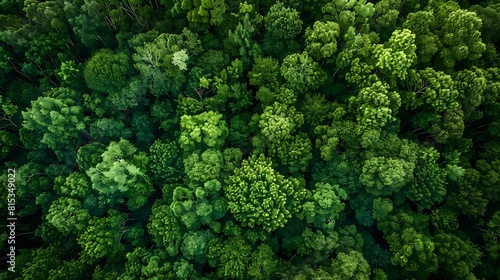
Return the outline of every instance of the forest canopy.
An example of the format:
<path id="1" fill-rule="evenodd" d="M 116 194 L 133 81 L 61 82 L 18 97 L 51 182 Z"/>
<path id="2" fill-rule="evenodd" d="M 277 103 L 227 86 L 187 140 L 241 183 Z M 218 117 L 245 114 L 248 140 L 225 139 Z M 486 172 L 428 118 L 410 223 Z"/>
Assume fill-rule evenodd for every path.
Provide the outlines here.
<path id="1" fill-rule="evenodd" d="M 0 172 L 1 182 L 0 217 L 8 226 L 16 217 L 14 229 L 0 233 L 2 260 L 0 279 L 441 279 L 494 279 L 500 276 L 500 32 L 500 4 L 494 0 L 284 0 L 280 1 L 178 0 L 78 0 L 72 1 L 0 0 Z"/>

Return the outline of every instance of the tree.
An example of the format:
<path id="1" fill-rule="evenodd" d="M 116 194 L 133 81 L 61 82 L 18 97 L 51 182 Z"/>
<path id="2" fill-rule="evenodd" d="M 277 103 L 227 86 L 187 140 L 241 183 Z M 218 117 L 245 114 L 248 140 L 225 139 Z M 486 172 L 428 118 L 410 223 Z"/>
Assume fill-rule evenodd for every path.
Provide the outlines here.
<path id="1" fill-rule="evenodd" d="M 258 156 L 254 156 L 249 159 L 242 162 L 241 168 L 235 169 L 234 174 L 229 177 L 225 191 L 225 195 L 228 200 L 228 209 L 235 217 L 239 221 L 245 226 L 251 227 L 258 226 L 270 232 L 284 226 L 288 219 L 299 210 L 299 205 L 305 194 L 301 181 L 295 178 L 286 178 L 274 170 L 271 165 L 271 161 L 262 155 Z"/>
<path id="2" fill-rule="evenodd" d="M 350 26 L 346 31 L 344 38 L 346 41 L 344 48 L 340 52 L 336 60 L 337 69 L 346 69 L 345 72 L 340 74 L 345 76 L 346 81 L 356 87 L 367 87 L 378 80 L 372 73 L 375 68 L 375 64 L 372 60 L 373 51 L 376 43 L 378 43 L 379 39 L 377 35 L 372 33 L 370 34 L 366 34 L 358 33 L 354 27 Z"/>
<path id="3" fill-rule="evenodd" d="M 310 140 L 306 134 L 301 133 L 301 134 L 289 138 L 288 146 L 281 143 L 271 144 L 270 151 L 272 155 L 276 154 L 279 158 L 283 164 L 288 165 L 291 173 L 294 173 L 300 170 L 303 171 L 307 170 L 309 161 L 312 159 L 312 144 Z"/>
<path id="4" fill-rule="evenodd" d="M 87 227 L 77 240 L 82 248 L 80 255 L 80 257 L 84 263 L 93 264 L 104 258 L 111 260 L 120 259 L 125 248 L 121 241 L 124 232 L 123 225 L 126 215 L 113 210 L 108 211 L 108 217 L 100 218 L 94 217 L 90 219 Z"/>
<path id="5" fill-rule="evenodd" d="M 158 250 L 148 250 L 142 247 L 136 247 L 133 251 L 126 254 L 125 273 L 121 275 L 120 280 L 126 280 L 134 278 L 152 278 L 156 277 L 160 278 L 165 277 L 172 277 L 173 267 L 172 263 L 166 261 L 166 253 Z"/>
<path id="6" fill-rule="evenodd" d="M 181 246 L 181 250 L 183 257 L 189 260 L 194 260 L 201 264 L 205 264 L 206 260 L 207 243 L 213 236 L 210 231 L 207 230 L 203 231 L 192 231 L 185 233 L 182 239 L 183 241 Z"/>
<path id="7" fill-rule="evenodd" d="M 81 172 L 85 172 L 91 168 L 97 165 L 101 160 L 101 154 L 106 150 L 106 146 L 104 144 L 93 142 L 82 146 L 78 149 L 76 161 Z"/>
<path id="8" fill-rule="evenodd" d="M 256 24 L 260 21 L 255 7 L 246 3 L 240 3 L 239 12 L 238 14 L 239 22 L 234 31 L 230 30 L 228 35 L 224 43 L 226 47 L 230 46 L 235 49 L 232 53 L 239 54 L 244 65 L 250 64 L 250 58 L 256 58 L 260 56 L 262 52 L 260 47 L 257 41 L 252 39 L 257 33 L 259 26 Z"/>
<path id="9" fill-rule="evenodd" d="M 500 38 L 496 31 L 499 27 L 500 17 L 500 5 L 493 3 L 484 6 L 478 5 L 472 5 L 469 9 L 469 11 L 474 12 L 480 18 L 482 23 L 481 30 L 481 37 L 483 42 L 487 43 L 491 42 L 493 43 L 497 42 Z"/>
<path id="10" fill-rule="evenodd" d="M 500 256 L 500 245 L 497 240 L 500 233 L 500 211 L 496 211 L 489 220 L 487 224 L 488 228 L 487 230 L 482 230 L 484 231 L 483 235 L 483 239 L 486 244 L 486 250 L 489 255 L 493 260 L 497 260 Z"/>
<path id="11" fill-rule="evenodd" d="M 196 34 L 186 28 L 179 34 L 162 34 L 155 38 L 153 42 L 146 42 L 141 46 L 137 46 L 133 55 L 134 66 L 140 73 L 143 78 L 146 79 L 153 94 L 157 97 L 171 93 L 179 94 L 186 80 L 183 68 L 188 66 L 190 61 L 189 57 L 195 56 L 202 52 L 201 43 Z M 185 52 L 186 56 L 180 54 Z M 173 59 L 177 53 L 176 60 Z M 180 64 L 181 60 L 184 63 Z M 188 59 L 185 59 L 187 55 Z"/>
<path id="12" fill-rule="evenodd" d="M 154 130 L 155 132 L 155 127 L 152 125 L 153 121 L 149 114 L 143 114 L 139 109 L 133 113 L 130 124 L 132 129 L 132 132 L 135 137 L 135 143 L 137 148 L 142 152 L 146 152 L 153 143 L 155 139 Z"/>
<path id="13" fill-rule="evenodd" d="M 266 107 L 264 111 L 260 117 L 259 126 L 261 128 L 262 134 L 270 143 L 281 143 L 289 139 L 292 134 L 301 127 L 304 122 L 303 114 L 297 111 L 295 107 L 276 102 L 271 106 Z"/>
<path id="14" fill-rule="evenodd" d="M 435 251 L 437 247 L 435 243 L 427 236 L 416 231 L 410 227 L 403 229 L 402 234 L 398 233 L 393 233 L 386 238 L 391 247 L 391 251 L 393 252 L 393 256 L 391 260 L 392 264 L 404 267 L 407 270 L 422 273 L 424 274 L 434 272 L 438 267 L 438 259 Z"/>
<path id="15" fill-rule="evenodd" d="M 275 271 L 278 264 L 278 260 L 277 260 L 275 255 L 270 246 L 266 245 L 267 244 L 263 244 L 258 246 L 256 251 L 252 252 L 250 263 L 248 269 L 248 275 L 257 279 L 268 279 Z"/>
<path id="16" fill-rule="evenodd" d="M 127 204 L 130 210 L 134 210 L 139 208 L 145 204 L 149 196 L 153 191 L 150 180 L 143 170 L 146 168 L 148 159 L 144 154 L 134 154 L 138 150 L 128 141 L 123 139 L 118 142 L 111 142 L 104 153 L 101 154 L 102 161 L 85 172 L 91 179 L 93 189 L 99 192 L 100 196 L 104 199 L 103 203 L 107 204 L 112 207 L 116 204 L 125 202 L 124 197 L 128 198 Z"/>
<path id="17" fill-rule="evenodd" d="M 153 180 L 156 184 L 161 185 L 165 183 L 171 183 L 177 181 L 182 177 L 183 173 L 182 167 L 182 162 L 178 160 L 180 154 L 180 150 L 176 142 L 165 142 L 157 139 L 149 149 L 150 154 L 149 156 L 151 161 L 149 170 L 153 173 Z"/>
<path id="18" fill-rule="evenodd" d="M 340 34 L 340 29 L 339 25 L 335 22 L 330 21 L 324 22 L 316 21 L 314 24 L 312 29 L 308 27 L 305 32 L 306 40 L 306 50 L 309 54 L 312 57 L 316 60 L 325 59 L 331 58 L 337 50 L 337 39 Z"/>
<path id="19" fill-rule="evenodd" d="M 452 77 L 441 71 L 437 71 L 431 68 L 427 68 L 418 72 L 414 71 L 410 73 L 411 81 L 415 81 L 415 86 L 410 98 L 408 98 L 409 108 L 414 109 L 425 104 L 430 107 L 430 109 L 436 113 L 440 113 L 453 108 L 457 108 L 457 104 L 456 100 L 459 95 Z"/>
<path id="20" fill-rule="evenodd" d="M 269 10 L 264 19 L 266 30 L 270 37 L 274 38 L 278 40 L 285 40 L 292 39 L 299 34 L 302 29 L 302 20 L 301 20 L 298 12 L 294 9 L 285 7 L 283 3 L 280 2 L 273 5 Z"/>
<path id="21" fill-rule="evenodd" d="M 108 144 L 112 141 L 118 141 L 121 139 L 129 139 L 133 136 L 131 130 L 126 128 L 124 122 L 116 120 L 107 118 L 101 118 L 97 120 L 97 121 L 90 125 L 90 135 L 97 141 L 104 144 Z"/>
<path id="22" fill-rule="evenodd" d="M 21 140 L 27 147 L 34 148 L 40 148 L 47 147 L 53 150 L 61 161 L 70 161 L 76 156 L 74 149 L 79 141 L 79 132 L 85 128 L 85 124 L 83 121 L 83 111 L 82 107 L 76 105 L 74 101 L 70 99 L 63 99 L 61 100 L 48 97 L 41 97 L 32 102 L 32 107 L 23 112 L 23 116 L 24 120 L 20 132 Z M 33 137 L 32 132 L 41 139 L 38 143 L 30 143 L 29 137 Z"/>
<path id="23" fill-rule="evenodd" d="M 407 75 L 407 70 L 417 61 L 417 56 L 415 52 L 417 47 L 414 43 L 415 39 L 415 34 L 411 33 L 411 31 L 407 29 L 403 29 L 402 31 L 397 30 L 392 33 L 392 35 L 387 43 L 388 48 L 385 48 L 381 45 L 377 45 L 374 50 L 374 56 L 377 61 L 376 67 L 387 73 L 390 78 L 398 78 L 404 80 Z"/>
<path id="24" fill-rule="evenodd" d="M 4 130 L 3 130 L 1 131 L 0 132 L 0 141 L 1 145 L 0 154 L 0 160 L 2 160 L 6 159 L 10 152 L 13 146 L 17 144 L 19 140 L 16 134 L 11 133 Z"/>
<path id="25" fill-rule="evenodd" d="M 181 117 L 181 133 L 179 140 L 180 147 L 188 154 L 196 150 L 200 151 L 208 148 L 219 149 L 223 146 L 229 131 L 222 115 L 211 111 L 205 112 L 195 116 L 189 116 L 185 115 Z"/>
<path id="26" fill-rule="evenodd" d="M 270 57 L 260 57 L 256 58 L 251 71 L 248 72 L 249 84 L 254 86 L 265 87 L 271 90 L 275 90 L 279 88 L 280 83 L 281 79 L 279 63 L 274 59 Z"/>
<path id="27" fill-rule="evenodd" d="M 379 198 L 381 197 L 374 199 L 373 204 L 373 218 L 377 220 L 381 220 L 385 218 L 389 212 L 390 213 L 393 209 L 393 204 L 391 200 L 387 198 Z"/>
<path id="28" fill-rule="evenodd" d="M 151 217 L 150 215 L 148 226 L 147 224 L 148 232 L 152 235 L 154 243 L 158 245 L 165 248 L 167 253 L 171 256 L 177 256 L 181 242 L 182 236 L 182 229 L 180 226 L 179 221 L 175 216 L 169 206 L 161 203 L 161 201 L 157 201 L 153 207 Z"/>
<path id="29" fill-rule="evenodd" d="M 396 28 L 396 24 L 402 4 L 402 1 L 398 0 L 384 0 L 377 2 L 374 6 L 374 15 L 375 19 L 371 23 L 373 29 L 377 30 L 377 33 L 384 35 L 389 33 Z"/>
<path id="30" fill-rule="evenodd" d="M 441 30 L 441 39 L 443 46 L 439 53 L 445 67 L 449 68 L 453 68 L 456 61 L 460 61 L 464 59 L 475 60 L 479 59 L 486 48 L 480 37 L 481 33 L 480 31 L 482 24 L 481 20 L 475 13 L 464 10 L 456 10 L 448 15 Z"/>
<path id="31" fill-rule="evenodd" d="M 419 209 L 429 209 L 435 204 L 442 202 L 446 194 L 446 171 L 441 168 L 438 164 L 439 154 L 434 148 L 423 148 L 418 151 L 418 159 L 415 164 L 413 180 L 410 181 L 406 194 L 409 199 L 416 202 Z"/>
<path id="32" fill-rule="evenodd" d="M 127 75 L 129 71 L 129 57 L 124 53 L 114 54 L 110 49 L 104 49 L 95 53 L 87 62 L 85 66 L 84 73 L 85 81 L 90 89 L 108 94 L 121 90 L 126 84 Z"/>
<path id="33" fill-rule="evenodd" d="M 198 153 L 194 153 L 186 158 L 184 161 L 185 172 L 188 177 L 190 181 L 190 186 L 194 186 L 203 184 L 203 182 L 207 182 L 212 179 L 217 179 L 222 168 L 224 164 L 223 159 L 223 154 L 220 152 L 213 149 L 208 149 L 199 155 Z"/>
<path id="34" fill-rule="evenodd" d="M 206 225 L 216 232 L 220 232 L 221 228 L 221 224 L 217 220 L 221 219 L 226 213 L 227 205 L 226 198 L 221 197 L 220 192 L 222 187 L 220 182 L 214 179 L 212 180 L 207 180 L 203 185 L 199 182 L 189 187 L 189 189 L 182 186 L 176 187 L 173 192 L 173 201 L 170 206 L 175 216 L 179 218 L 188 229 L 194 231 L 198 230 L 202 225 Z M 199 187 L 193 187 L 197 185 Z"/>
<path id="35" fill-rule="evenodd" d="M 81 64 L 76 65 L 75 61 L 70 60 L 68 61 L 64 61 L 61 63 L 60 70 L 57 74 L 60 79 L 63 86 L 71 86 L 80 85 L 74 88 L 80 88 L 85 85 L 84 80 L 83 73 L 83 65 Z"/>
<path id="36" fill-rule="evenodd" d="M 107 99 L 112 105 L 114 109 L 121 111 L 125 111 L 136 107 L 140 105 L 140 103 L 147 103 L 145 100 L 146 92 L 147 94 L 148 85 L 146 80 L 141 78 L 132 78 L 129 83 L 120 90 L 116 90 L 110 93 Z"/>
<path id="37" fill-rule="evenodd" d="M 413 169 L 415 168 L 415 164 L 401 159 L 397 159 L 382 157 L 372 157 L 365 161 L 362 173 L 359 179 L 366 187 L 366 192 L 376 195 L 389 195 L 400 190 L 401 188 L 413 178 Z"/>
<path id="38" fill-rule="evenodd" d="M 334 275 L 333 279 L 350 279 L 354 278 L 359 279 L 370 279 L 371 271 L 370 267 L 368 263 L 364 258 L 362 253 L 358 251 L 352 251 L 348 253 L 339 253 L 336 258 L 332 260 L 332 270 Z"/>
<path id="39" fill-rule="evenodd" d="M 51 270 L 56 267 L 59 267 L 62 263 L 61 257 L 61 253 L 57 245 L 53 245 L 46 248 L 40 248 L 26 252 L 30 258 L 29 262 L 25 264 L 27 268 L 22 270 L 21 274 L 23 278 L 35 279 L 40 276 L 50 280 L 51 274 Z"/>
<path id="40" fill-rule="evenodd" d="M 314 227 L 322 229 L 333 229 L 337 220 L 344 208 L 344 204 L 341 199 L 345 200 L 347 196 L 346 192 L 337 185 L 331 185 L 327 183 L 316 183 L 314 190 L 308 190 L 302 209 L 302 213 L 298 214 L 309 224 L 315 225 Z"/>
<path id="41" fill-rule="evenodd" d="M 349 100 L 349 105 L 350 109 L 355 110 L 355 115 L 359 124 L 367 128 L 372 128 L 383 127 L 389 123 L 396 120 L 395 115 L 401 104 L 401 100 L 399 94 L 390 90 L 388 84 L 378 81 L 370 86 L 361 89 L 357 97 L 352 96 Z"/>
<path id="42" fill-rule="evenodd" d="M 433 240 L 435 244 L 436 252 L 440 267 L 444 267 L 449 272 L 456 277 L 469 277 L 473 276 L 472 271 L 474 267 L 480 263 L 481 253 L 477 247 L 471 242 L 467 240 L 465 241 L 455 235 L 442 232 L 434 236 Z"/>
<path id="43" fill-rule="evenodd" d="M 434 16 L 432 12 L 428 11 L 416 11 L 416 12 L 408 14 L 406 20 L 403 24 L 403 28 L 410 30 L 415 36 L 416 53 L 418 58 L 419 62 L 425 65 L 429 64 L 433 56 L 438 52 L 442 45 L 440 41 L 438 36 L 434 33 L 436 28 L 436 24 L 434 20 Z"/>
<path id="44" fill-rule="evenodd" d="M 369 2 L 367 4 L 366 0 L 359 0 L 355 1 L 335 1 L 327 3 L 320 9 L 324 15 L 324 19 L 330 21 L 338 23 L 340 28 L 340 35 L 342 36 L 346 33 L 348 28 L 352 27 L 364 33 L 368 31 L 368 22 L 373 16 L 375 11 L 374 4 Z"/>
<path id="45" fill-rule="evenodd" d="M 204 0 L 198 1 L 188 0 L 184 0 L 179 3 L 176 3 L 174 9 L 180 8 L 187 11 L 187 18 L 190 22 L 197 23 L 209 23 L 214 26 L 219 26 L 223 21 L 223 17 L 226 11 L 227 6 L 224 0 Z"/>
<path id="46" fill-rule="evenodd" d="M 313 90 L 319 88 L 326 80 L 326 74 L 314 60 L 310 57 L 308 53 L 304 52 L 300 54 L 296 53 L 286 56 L 281 67 L 281 74 L 286 81 L 289 88 L 302 93 L 311 89 Z"/>
<path id="47" fill-rule="evenodd" d="M 78 234 L 83 232 L 87 225 L 91 217 L 87 209 L 83 209 L 82 203 L 76 199 L 65 197 L 60 197 L 52 203 L 48 212 L 46 219 L 60 231 L 64 234 Z"/>
<path id="48" fill-rule="evenodd" d="M 460 178 L 456 184 L 454 184 L 455 188 L 451 191 L 448 199 L 450 206 L 454 207 L 458 213 L 461 213 L 472 217 L 476 217 L 484 215 L 490 198 L 485 197 L 484 191 L 477 187 L 480 183 L 481 178 L 476 169 L 467 169 L 464 177 Z M 482 166 L 485 162 L 480 159 L 477 163 L 477 169 L 481 170 Z"/>
<path id="49" fill-rule="evenodd" d="M 377 228 L 382 231 L 384 235 L 386 240 L 388 240 L 388 237 L 393 234 L 399 234 L 403 232 L 406 228 L 413 228 L 417 232 L 424 234 L 429 234 L 429 216 L 418 212 L 414 212 L 405 205 L 394 209 L 387 215 L 385 219 L 377 221 Z"/>
<path id="50" fill-rule="evenodd" d="M 325 230 L 325 231 L 317 229 L 318 230 L 311 229 L 310 227 L 306 227 L 302 233 L 300 241 L 297 245 L 297 253 L 303 256 L 307 256 L 313 259 L 316 263 L 321 263 L 328 260 L 328 258 L 333 251 L 339 246 L 338 240 L 338 236 L 337 232 L 330 230 Z"/>
<path id="51" fill-rule="evenodd" d="M 486 89 L 486 79 L 484 76 L 483 71 L 476 67 L 472 67 L 471 70 L 467 69 L 458 72 L 455 77 L 455 82 L 457 90 L 459 93 L 458 99 L 460 102 L 464 111 L 464 118 L 467 120 L 476 115 L 478 117 L 475 112 L 476 108 L 482 104 L 483 100 L 483 93 Z"/>
<path id="52" fill-rule="evenodd" d="M 194 270 L 194 266 L 190 263 L 184 259 L 181 259 L 183 260 L 174 263 L 174 268 L 175 274 L 178 278 L 183 279 L 187 279 L 193 274 Z"/>
<path id="53" fill-rule="evenodd" d="M 464 114 L 462 110 L 457 108 L 459 106 L 455 106 L 455 108 L 452 108 L 448 111 L 443 114 L 441 122 L 433 125 L 429 129 L 429 133 L 433 134 L 433 135 L 437 143 L 446 143 L 450 139 L 457 138 L 461 137 L 465 128 L 464 119 Z"/>
<path id="54" fill-rule="evenodd" d="M 223 81 L 217 81 L 215 87 L 216 85 L 216 95 L 210 98 L 203 99 L 207 109 L 212 110 L 216 110 L 219 112 L 224 112 L 227 106 L 234 112 L 242 110 L 247 108 L 252 105 L 252 93 L 246 88 L 246 84 L 238 83 L 234 84 L 230 86 L 227 84 L 221 82 Z"/>
<path id="55" fill-rule="evenodd" d="M 43 165 L 33 162 L 29 162 L 16 169 L 16 176 L 15 189 L 16 201 L 19 205 L 19 209 L 16 209 L 16 215 L 23 216 L 28 216 L 33 214 L 38 210 L 38 206 L 34 203 L 32 203 L 35 198 L 39 196 L 44 192 L 50 191 L 52 187 L 51 180 L 48 176 Z"/>
<path id="56" fill-rule="evenodd" d="M 318 94 L 306 94 L 299 109 L 304 115 L 304 121 L 309 124 L 311 128 L 315 128 L 321 124 L 323 124 L 323 121 L 330 119 L 329 112 L 334 111 L 337 104 L 329 102 L 324 95 Z"/>
<path id="57" fill-rule="evenodd" d="M 186 61 L 189 59 L 189 55 L 188 57 L 186 50 L 182 49 L 183 50 L 178 51 L 173 54 L 172 60 L 172 64 L 178 66 L 180 70 L 187 70 Z"/>
<path id="58" fill-rule="evenodd" d="M 230 237 L 224 244 L 222 253 L 220 257 L 220 264 L 216 274 L 220 277 L 229 277 L 239 279 L 244 279 L 247 273 L 248 269 L 249 262 L 251 257 L 252 249 L 250 245 L 246 243 L 243 237 L 239 236 L 240 237 Z"/>
<path id="59" fill-rule="evenodd" d="M 339 236 L 338 241 L 338 246 L 336 249 L 336 253 L 345 253 L 347 254 L 352 251 L 361 251 L 364 246 L 365 242 L 363 237 L 358 231 L 356 225 L 352 224 L 341 228 L 337 230 Z M 375 214 L 375 209 L 374 212 Z"/>
<path id="60" fill-rule="evenodd" d="M 84 263 L 79 260 L 72 260 L 68 261 L 63 261 L 61 265 L 53 268 L 50 272 L 48 280 L 61 280 L 69 278 L 74 279 L 82 279 L 88 276 L 86 272 L 88 268 Z"/>

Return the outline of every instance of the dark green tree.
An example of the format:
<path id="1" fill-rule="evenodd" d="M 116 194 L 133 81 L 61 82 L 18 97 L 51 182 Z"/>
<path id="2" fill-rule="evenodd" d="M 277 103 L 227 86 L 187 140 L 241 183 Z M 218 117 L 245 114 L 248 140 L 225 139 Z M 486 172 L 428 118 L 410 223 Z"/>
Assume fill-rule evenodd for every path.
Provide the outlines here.
<path id="1" fill-rule="evenodd" d="M 116 91 L 120 91 L 126 84 L 127 75 L 130 70 L 129 67 L 129 57 L 124 53 L 114 54 L 110 49 L 103 49 L 92 56 L 87 62 L 85 66 L 84 73 L 85 81 L 90 89 L 107 94 L 110 94 Z"/>

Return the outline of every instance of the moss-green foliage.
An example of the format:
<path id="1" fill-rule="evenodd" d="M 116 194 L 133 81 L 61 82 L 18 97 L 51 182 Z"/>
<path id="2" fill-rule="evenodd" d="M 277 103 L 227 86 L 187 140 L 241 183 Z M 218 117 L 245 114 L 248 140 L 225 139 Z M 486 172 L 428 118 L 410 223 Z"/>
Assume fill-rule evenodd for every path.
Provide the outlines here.
<path id="1" fill-rule="evenodd" d="M 96 53 L 95 53 L 93 57 L 89 59 L 85 67 L 84 74 L 85 80 L 89 88 L 93 90 L 103 92 L 109 94 L 122 88 L 126 83 L 126 75 L 129 68 L 128 62 L 129 58 L 125 53 L 114 54 L 110 49 L 105 49 Z"/>
<path id="2" fill-rule="evenodd" d="M 0 209 L 0 220 L 16 215 L 16 244 L 7 231 L 0 234 L 0 250 L 4 257 L 16 246 L 16 273 L 3 269 L 0 279 L 446 279 L 496 279 L 500 273 L 498 263 L 500 250 L 500 74 L 498 63 L 500 4 L 492 0 L 243 0 L 149 0 L 10 1 L 0 1 Z"/>

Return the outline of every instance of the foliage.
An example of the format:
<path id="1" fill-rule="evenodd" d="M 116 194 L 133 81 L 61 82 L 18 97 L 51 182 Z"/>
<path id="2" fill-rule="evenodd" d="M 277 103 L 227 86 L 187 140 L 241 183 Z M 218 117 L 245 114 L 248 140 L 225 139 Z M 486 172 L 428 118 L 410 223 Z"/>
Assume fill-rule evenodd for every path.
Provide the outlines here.
<path id="1" fill-rule="evenodd" d="M 267 32 L 268 32 L 270 37 L 278 39 L 291 39 L 295 37 L 301 31 L 302 27 L 302 21 L 297 11 L 291 8 L 285 7 L 283 3 L 280 2 L 273 5 L 269 10 L 264 20 Z"/>
<path id="2" fill-rule="evenodd" d="M 125 219 L 125 215 L 115 211 L 111 210 L 108 217 L 102 218 L 93 217 L 89 222 L 87 227 L 78 239 L 78 242 L 82 248 L 81 256 L 87 263 L 91 264 L 103 258 L 108 258 L 112 259 L 119 256 L 119 254 L 123 253 L 124 247 L 121 243 L 122 231 L 122 224 Z"/>
<path id="3" fill-rule="evenodd" d="M 258 226 L 270 232 L 278 228 L 283 227 L 288 220 L 298 209 L 299 205 L 305 194 L 303 187 L 299 179 L 293 178 L 286 178 L 277 172 L 272 168 L 270 160 L 262 156 L 255 156 L 242 162 L 242 166 L 234 171 L 235 175 L 229 177 L 228 184 L 226 188 L 225 194 L 228 200 L 228 209 L 235 217 L 239 221 L 244 225 L 251 227 Z"/>
<path id="4" fill-rule="evenodd" d="M 178 254 L 178 252 L 181 240 L 181 228 L 178 223 L 178 221 L 174 215 L 174 214 L 168 205 L 162 205 L 161 203 L 157 202 L 153 208 L 152 213 L 150 217 L 150 222 L 148 225 L 148 229 L 149 233 L 153 236 L 153 241 L 159 246 L 163 246 L 166 250 L 169 255 L 174 256 Z"/>
<path id="5" fill-rule="evenodd" d="M 86 64 L 84 72 L 85 81 L 90 89 L 109 94 L 121 89 L 126 83 L 126 77 L 128 69 L 128 61 L 129 59 L 127 55 L 123 53 L 115 54 L 109 49 L 103 49 L 95 54 Z"/>
<path id="6" fill-rule="evenodd" d="M 121 140 L 118 142 L 111 142 L 105 152 L 101 154 L 102 161 L 98 163 L 95 167 L 91 167 L 86 173 L 91 179 L 93 189 L 99 192 L 106 204 L 113 206 L 117 203 L 124 203 L 124 197 L 128 198 L 127 204 L 129 208 L 135 210 L 142 206 L 146 201 L 148 196 L 153 192 L 150 180 L 142 169 L 147 162 L 148 158 L 139 154 L 135 154 L 137 149 L 132 144 L 126 140 Z"/>
<path id="7" fill-rule="evenodd" d="M 500 5 L 492 0 L 302 0 L 264 1 L 186 0 L 70 1 L 0 0 L 0 165 L 2 218 L 9 223 L 16 216 L 16 243 L 7 232 L 0 234 L 2 254 L 8 258 L 15 245 L 16 271 L 2 270 L 0 279 L 436 279 L 494 279 L 499 275 L 500 151 L 500 71 L 498 65 Z"/>
<path id="8" fill-rule="evenodd" d="M 74 148 L 78 142 L 79 134 L 85 127 L 83 120 L 83 111 L 82 107 L 76 105 L 74 101 L 70 99 L 57 99 L 49 97 L 41 97 L 32 102 L 32 107 L 23 113 L 24 120 L 20 132 L 21 140 L 28 148 L 42 148 L 47 147 L 53 150 L 60 160 L 64 160 L 68 158 L 74 157 Z"/>

